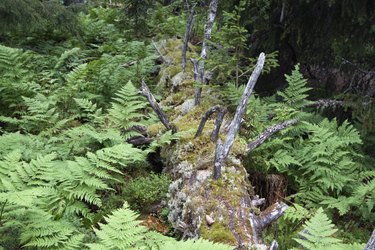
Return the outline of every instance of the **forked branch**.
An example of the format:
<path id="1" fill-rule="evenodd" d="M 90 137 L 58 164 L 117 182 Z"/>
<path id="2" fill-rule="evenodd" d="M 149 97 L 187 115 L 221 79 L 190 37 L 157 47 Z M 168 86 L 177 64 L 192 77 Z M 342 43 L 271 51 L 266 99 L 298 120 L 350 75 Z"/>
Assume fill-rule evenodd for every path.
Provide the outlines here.
<path id="1" fill-rule="evenodd" d="M 169 130 L 173 130 L 173 128 L 168 119 L 166 115 L 163 111 L 150 91 L 147 85 L 144 80 L 142 80 L 141 84 L 141 91 L 143 95 L 147 98 L 151 106 L 156 113 L 163 125 Z"/>
<path id="2" fill-rule="evenodd" d="M 233 119 L 229 127 L 229 131 L 228 132 L 225 140 L 222 145 L 217 145 L 216 150 L 214 164 L 214 179 L 217 180 L 221 175 L 221 168 L 225 163 L 234 142 L 234 140 L 238 132 L 240 125 L 242 119 L 246 108 L 248 103 L 249 98 L 251 94 L 259 76 L 263 68 L 265 60 L 265 54 L 261 53 L 258 59 L 257 64 L 249 79 L 242 96 Z M 221 140 L 218 140 L 217 144 L 221 144 Z"/>
<path id="3" fill-rule="evenodd" d="M 212 141 L 216 141 L 217 140 L 220 129 L 224 116 L 227 111 L 227 109 L 219 105 L 216 105 L 208 110 L 204 115 L 201 120 L 200 124 L 195 135 L 195 138 L 199 136 L 202 132 L 207 121 L 212 114 L 216 112 L 218 113 L 214 128 L 211 135 L 211 139 Z"/>
<path id="4" fill-rule="evenodd" d="M 168 60 L 166 58 L 161 52 L 158 48 L 154 41 L 152 41 L 153 46 L 161 58 L 164 63 L 168 65 L 170 65 L 171 62 Z"/>

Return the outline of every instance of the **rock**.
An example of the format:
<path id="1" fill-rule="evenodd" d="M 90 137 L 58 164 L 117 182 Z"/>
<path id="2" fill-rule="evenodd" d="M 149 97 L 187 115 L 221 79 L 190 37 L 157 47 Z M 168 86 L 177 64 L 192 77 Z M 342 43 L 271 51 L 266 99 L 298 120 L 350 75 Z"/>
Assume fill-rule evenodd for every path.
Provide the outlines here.
<path id="1" fill-rule="evenodd" d="M 191 110 L 193 109 L 195 105 L 194 103 L 194 99 L 187 99 L 184 103 L 177 107 L 180 111 L 182 116 L 186 114 Z"/>
<path id="2" fill-rule="evenodd" d="M 187 74 L 183 72 L 181 72 L 177 73 L 171 80 L 172 86 L 172 92 L 176 92 L 182 84 L 183 84 L 184 80 L 188 79 L 188 75 Z"/>
<path id="3" fill-rule="evenodd" d="M 215 221 L 211 216 L 207 215 L 206 216 L 206 222 L 208 226 L 211 226 Z"/>

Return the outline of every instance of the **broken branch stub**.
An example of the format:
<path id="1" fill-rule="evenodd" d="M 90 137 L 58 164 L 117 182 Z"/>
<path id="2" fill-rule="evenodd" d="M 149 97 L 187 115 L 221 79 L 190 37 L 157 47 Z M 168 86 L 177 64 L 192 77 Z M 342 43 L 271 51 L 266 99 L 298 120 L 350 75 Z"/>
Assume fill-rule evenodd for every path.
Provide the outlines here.
<path id="1" fill-rule="evenodd" d="M 229 127 L 229 130 L 226 136 L 226 138 L 222 146 L 217 148 L 216 150 L 220 150 L 215 153 L 214 167 L 214 178 L 216 181 L 221 176 L 217 173 L 215 174 L 215 171 L 221 172 L 221 168 L 225 163 L 232 147 L 236 136 L 240 126 L 240 124 L 247 106 L 249 98 L 251 94 L 259 76 L 263 68 L 265 61 L 265 54 L 261 53 L 258 58 L 258 60 L 255 68 L 251 75 L 247 84 L 244 91 L 239 104 L 237 108 L 233 119 Z M 216 179 L 215 176 L 219 177 Z"/>
<path id="2" fill-rule="evenodd" d="M 298 121 L 297 119 L 293 119 L 291 120 L 285 121 L 281 123 L 274 125 L 268 128 L 262 133 L 258 136 L 257 137 L 254 141 L 250 142 L 247 146 L 247 151 L 248 153 L 252 151 L 256 148 L 263 144 L 266 140 L 276 133 L 290 126 L 295 125 Z"/>
<path id="3" fill-rule="evenodd" d="M 141 92 L 148 100 L 151 106 L 156 113 L 158 117 L 162 123 L 168 130 L 172 130 L 173 132 L 173 128 L 168 119 L 166 115 L 163 111 L 150 91 L 147 85 L 144 80 L 142 80 L 141 85 Z"/>
<path id="4" fill-rule="evenodd" d="M 250 213 L 249 216 L 250 223 L 252 227 L 253 232 L 254 242 L 256 244 L 262 244 L 261 235 L 263 229 L 269 225 L 274 221 L 275 221 L 281 216 L 282 216 L 288 207 L 285 203 L 280 203 L 278 202 L 268 208 L 264 211 L 263 210 L 259 216 L 254 214 L 255 213 Z"/>

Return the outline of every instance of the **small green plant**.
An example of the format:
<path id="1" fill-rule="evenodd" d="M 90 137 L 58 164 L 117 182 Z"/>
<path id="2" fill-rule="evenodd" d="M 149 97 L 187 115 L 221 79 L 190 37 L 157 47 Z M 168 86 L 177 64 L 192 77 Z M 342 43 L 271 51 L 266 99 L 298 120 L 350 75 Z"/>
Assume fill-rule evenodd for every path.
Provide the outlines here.
<path id="1" fill-rule="evenodd" d="M 165 196 L 168 190 L 169 185 L 171 181 L 167 175 L 163 174 L 157 174 L 151 173 L 150 175 L 139 177 L 132 180 L 126 185 L 124 192 L 125 198 L 134 209 L 144 210 L 148 208 L 152 205 L 156 203 L 161 201 Z"/>

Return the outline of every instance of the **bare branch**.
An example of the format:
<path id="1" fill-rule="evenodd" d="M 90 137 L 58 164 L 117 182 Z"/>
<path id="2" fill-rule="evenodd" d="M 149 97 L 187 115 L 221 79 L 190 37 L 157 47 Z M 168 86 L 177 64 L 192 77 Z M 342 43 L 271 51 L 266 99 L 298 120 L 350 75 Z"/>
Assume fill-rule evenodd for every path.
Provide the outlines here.
<path id="1" fill-rule="evenodd" d="M 219 105 L 217 105 L 207 110 L 207 111 L 203 116 L 201 120 L 200 124 L 195 135 L 195 138 L 197 138 L 202 132 L 207 121 L 212 114 L 216 112 L 218 113 L 215 123 L 215 125 L 211 135 L 211 139 L 212 141 L 216 141 L 217 140 L 220 129 L 224 116 L 227 111 L 227 109 L 226 108 Z"/>
<path id="2" fill-rule="evenodd" d="M 197 83 L 202 84 L 204 83 L 204 61 L 202 60 L 190 59 L 193 64 L 194 70 L 194 79 Z M 200 104 L 202 88 L 200 86 L 195 88 L 195 105 L 199 105 Z"/>
<path id="3" fill-rule="evenodd" d="M 229 127 L 229 130 L 227 134 L 226 138 L 222 147 L 216 147 L 221 151 L 215 153 L 214 170 L 217 168 L 221 168 L 225 163 L 229 154 L 235 138 L 239 129 L 242 118 L 248 103 L 249 98 L 255 85 L 260 74 L 263 68 L 265 60 L 265 53 L 260 53 L 256 66 L 250 77 L 240 101 L 233 119 Z M 217 171 L 220 172 L 222 171 Z"/>
<path id="4" fill-rule="evenodd" d="M 209 7 L 208 16 L 207 22 L 206 22 L 205 26 L 204 37 L 202 47 L 202 49 L 199 62 L 195 59 L 195 64 L 193 60 L 192 61 L 194 65 L 194 79 L 198 82 L 202 84 L 205 84 L 204 79 L 204 61 L 207 57 L 208 51 L 208 47 L 207 45 L 209 40 L 211 40 L 211 36 L 213 24 L 216 16 L 218 5 L 218 0 L 211 0 Z M 195 92 L 195 105 L 199 105 L 200 104 L 201 94 L 202 91 L 201 87 L 196 87 Z M 197 72 L 198 74 L 195 73 Z"/>
<path id="5" fill-rule="evenodd" d="M 156 45 L 154 41 L 152 41 L 152 43 L 155 49 L 161 58 L 164 63 L 168 65 L 170 65 L 171 62 L 165 58 L 161 52 Z"/>
<path id="6" fill-rule="evenodd" d="M 214 128 L 211 135 L 211 141 L 215 142 L 216 141 L 217 141 L 220 130 L 224 117 L 227 112 L 227 109 L 225 107 L 221 107 L 218 111 L 217 117 L 215 123 Z"/>
<path id="7" fill-rule="evenodd" d="M 265 198 L 259 198 L 259 197 L 257 194 L 251 201 L 251 205 L 254 207 L 258 207 L 264 204 L 265 202 Z"/>
<path id="8" fill-rule="evenodd" d="M 308 105 L 306 106 L 321 108 L 333 107 L 342 106 L 344 105 L 344 101 L 337 100 L 331 99 L 320 99 L 316 101 L 315 101 Z"/>
<path id="9" fill-rule="evenodd" d="M 247 152 L 251 152 L 252 151 L 256 148 L 262 144 L 270 137 L 276 133 L 290 126 L 295 125 L 298 121 L 297 119 L 293 119 L 291 120 L 285 121 L 281 123 L 274 125 L 268 128 L 262 133 L 258 136 L 257 137 L 254 141 L 250 142 L 247 146 Z"/>
<path id="10" fill-rule="evenodd" d="M 365 250 L 371 250 L 375 249 L 375 229 L 374 229 L 370 238 L 364 249 Z"/>
<path id="11" fill-rule="evenodd" d="M 141 90 L 142 94 L 147 98 L 151 106 L 156 113 L 162 123 L 168 130 L 172 130 L 173 132 L 173 128 L 170 123 L 166 115 L 163 111 L 150 91 L 144 80 L 142 80 L 141 85 L 142 83 Z"/>
<path id="12" fill-rule="evenodd" d="M 268 208 L 264 211 L 258 216 L 253 213 L 250 213 L 250 218 L 249 218 L 253 231 L 254 242 L 257 244 L 261 244 L 261 233 L 264 228 L 269 225 L 274 221 L 278 219 L 284 213 L 288 207 L 285 203 L 280 203 L 278 202 Z"/>
<path id="13" fill-rule="evenodd" d="M 186 54 L 191 31 L 193 24 L 195 11 L 194 10 L 194 9 L 196 5 L 195 3 L 191 8 L 190 11 L 186 26 L 185 35 L 184 35 L 182 51 L 182 68 L 183 72 L 185 72 L 186 64 Z"/>
<path id="14" fill-rule="evenodd" d="M 221 176 L 221 166 L 222 168 L 221 162 L 216 159 L 221 159 L 221 155 L 223 150 L 223 144 L 219 138 L 216 143 L 215 156 L 214 165 L 213 178 L 214 180 L 218 180 Z"/>
<path id="15" fill-rule="evenodd" d="M 213 24 L 216 16 L 218 5 L 218 0 L 211 0 L 209 7 L 208 19 L 205 25 L 204 38 L 202 46 L 201 57 L 201 58 L 206 59 L 208 51 L 207 46 L 208 41 L 211 40 L 211 36 Z"/>

